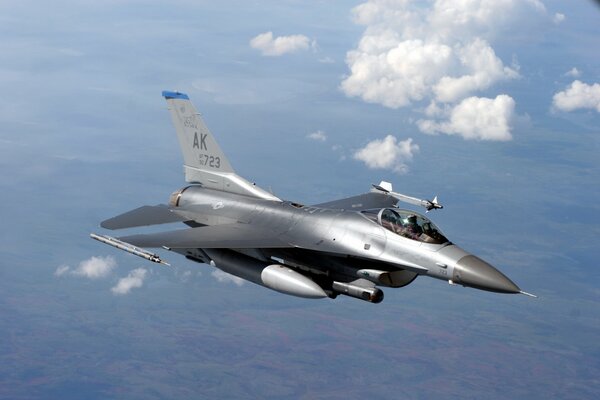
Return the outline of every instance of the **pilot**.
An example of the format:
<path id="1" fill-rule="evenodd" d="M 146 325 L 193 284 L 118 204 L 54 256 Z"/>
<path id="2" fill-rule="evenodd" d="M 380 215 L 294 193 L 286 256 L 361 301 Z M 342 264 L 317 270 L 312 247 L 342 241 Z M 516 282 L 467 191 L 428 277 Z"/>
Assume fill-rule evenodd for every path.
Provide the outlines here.
<path id="1" fill-rule="evenodd" d="M 400 233 L 404 230 L 403 226 L 402 219 L 401 217 L 396 215 L 392 218 L 391 231 L 397 234 L 402 234 Z"/>
<path id="2" fill-rule="evenodd" d="M 416 215 L 412 214 L 407 217 L 407 222 L 405 225 L 405 231 L 411 236 L 416 239 L 420 236 L 423 232 L 422 228 L 418 225 Z"/>
<path id="3" fill-rule="evenodd" d="M 397 233 L 399 228 L 398 227 L 398 220 L 399 220 L 398 216 L 394 213 L 388 210 L 385 210 L 383 214 L 381 219 L 382 221 L 382 225 L 387 229 L 393 232 Z"/>

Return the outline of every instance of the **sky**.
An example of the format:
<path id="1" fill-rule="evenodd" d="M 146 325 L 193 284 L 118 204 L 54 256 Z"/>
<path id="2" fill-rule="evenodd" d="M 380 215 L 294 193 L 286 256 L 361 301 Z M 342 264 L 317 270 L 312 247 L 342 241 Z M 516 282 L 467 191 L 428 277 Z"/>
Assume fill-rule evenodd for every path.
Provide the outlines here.
<path id="1" fill-rule="evenodd" d="M 303 2 L 297 1 L 58 1 L 47 3 L 0 1 L 0 155 L 2 206 L 0 210 L 0 398 L 68 399 L 235 398 L 457 398 L 596 399 L 600 394 L 600 251 L 600 30 L 600 6 L 595 1 L 503 0 Z M 385 289 L 385 301 L 376 305 L 341 296 L 334 300 L 307 300 L 284 296 L 168 252 L 160 253 L 173 267 L 157 266 L 90 240 L 89 232 L 104 233 L 98 222 L 130 209 L 166 202 L 170 193 L 185 185 L 178 145 L 161 90 L 179 90 L 189 95 L 239 174 L 283 198 L 311 205 L 360 193 L 382 180 L 392 182 L 396 191 L 423 198 L 437 196 L 445 208 L 429 215 L 453 242 L 489 261 L 536 298 L 486 293 L 422 277 L 403 289 Z"/>

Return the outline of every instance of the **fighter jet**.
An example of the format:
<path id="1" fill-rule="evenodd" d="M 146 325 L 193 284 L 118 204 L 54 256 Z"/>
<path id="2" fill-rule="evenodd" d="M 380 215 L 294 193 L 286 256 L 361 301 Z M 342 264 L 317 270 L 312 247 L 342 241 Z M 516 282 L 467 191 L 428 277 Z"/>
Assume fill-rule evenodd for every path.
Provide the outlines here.
<path id="1" fill-rule="evenodd" d="M 307 205 L 282 199 L 250 182 L 237 174 L 187 95 L 181 92 L 165 91 L 161 94 L 166 100 L 183 154 L 185 180 L 189 184 L 171 194 L 167 204 L 141 207 L 101 222 L 101 227 L 111 230 L 175 223 L 183 224 L 183 229 L 119 237 L 91 234 L 92 238 L 154 262 L 167 264 L 157 255 L 146 248 L 162 248 L 284 294 L 313 299 L 344 295 L 374 303 L 380 303 L 384 296 L 381 287 L 400 288 L 410 284 L 419 276 L 436 278 L 449 283 L 497 293 L 526 293 L 507 277 L 487 262 L 452 243 L 428 217 L 412 210 L 399 208 L 398 203 L 403 202 L 422 207 L 429 211 L 443 208 L 437 199 L 424 200 L 394 192 L 391 183 L 383 182 L 372 186 L 367 193 L 314 205 Z"/>

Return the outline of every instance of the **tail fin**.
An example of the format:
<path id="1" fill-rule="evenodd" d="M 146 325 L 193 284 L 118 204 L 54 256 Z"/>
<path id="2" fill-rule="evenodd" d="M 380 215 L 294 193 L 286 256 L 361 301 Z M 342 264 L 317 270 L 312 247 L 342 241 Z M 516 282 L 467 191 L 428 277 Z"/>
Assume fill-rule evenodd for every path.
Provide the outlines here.
<path id="1" fill-rule="evenodd" d="M 177 134 L 183 155 L 185 176 L 186 181 L 192 183 L 199 183 L 206 187 L 219 190 L 261 198 L 280 201 L 277 197 L 265 191 L 236 174 L 220 147 L 186 94 L 178 92 L 163 91 L 162 95 L 166 99 Z"/>

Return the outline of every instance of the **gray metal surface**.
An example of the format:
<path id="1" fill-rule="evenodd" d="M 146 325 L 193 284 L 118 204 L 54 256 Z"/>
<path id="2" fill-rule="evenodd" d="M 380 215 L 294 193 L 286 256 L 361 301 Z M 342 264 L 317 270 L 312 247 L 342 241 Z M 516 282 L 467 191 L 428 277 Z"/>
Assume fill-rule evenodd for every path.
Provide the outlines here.
<path id="1" fill-rule="evenodd" d="M 454 282 L 475 288 L 502 293 L 519 293 L 520 289 L 507 277 L 491 265 L 479 258 L 473 255 L 468 255 L 459 259 L 454 268 L 453 277 Z"/>
<path id="2" fill-rule="evenodd" d="M 132 235 L 118 238 L 120 240 L 139 247 L 156 248 L 164 247 L 173 248 L 243 248 L 266 247 L 293 247 L 278 237 L 268 232 L 258 230 L 249 225 L 241 224 L 231 224 L 229 225 L 221 225 L 192 228 L 149 234 Z"/>
<path id="3" fill-rule="evenodd" d="M 399 288 L 408 285 L 419 276 L 426 276 L 461 285 L 494 292 L 527 294 L 493 266 L 450 242 L 426 216 L 411 210 L 403 210 L 395 207 L 398 200 L 421 206 L 429 210 L 442 208 L 437 199 L 425 200 L 393 192 L 391 183 L 381 182 L 368 193 L 309 206 L 281 200 L 257 187 L 235 174 L 227 159 L 186 95 L 175 92 L 165 92 L 184 156 L 186 180 L 195 184 L 178 190 L 170 196 L 169 205 L 145 206 L 104 221 L 101 226 L 110 230 L 180 221 L 191 228 L 156 233 L 131 235 L 101 241 L 153 261 L 157 255 L 137 248 L 163 247 L 198 262 L 207 263 L 226 272 L 285 294 L 308 298 L 335 297 L 341 294 L 376 303 L 383 299 L 383 292 L 378 286 Z"/>
<path id="4" fill-rule="evenodd" d="M 390 195 L 380 192 L 371 192 L 368 193 L 314 205 L 314 207 L 344 210 L 360 211 L 369 209 L 393 207 L 398 201 L 397 199 Z"/>
<path id="5" fill-rule="evenodd" d="M 235 252 L 230 250 L 216 249 L 207 249 L 203 251 L 208 259 L 206 262 L 215 267 L 235 276 L 237 276 L 254 283 L 282 293 L 299 297 L 314 299 L 324 298 L 328 296 L 323 289 L 312 280 L 306 276 L 285 266 L 271 263 L 267 263 Z"/>
<path id="6" fill-rule="evenodd" d="M 154 206 L 143 206 L 106 220 L 100 224 L 103 228 L 113 230 L 170 223 L 185 221 L 187 219 L 178 214 L 173 213 L 167 205 L 162 204 Z"/>
<path id="7" fill-rule="evenodd" d="M 278 198 L 246 180 L 235 173 L 229 161 L 221 149 L 216 140 L 205 124 L 201 116 L 196 110 L 186 94 L 164 91 L 163 95 L 166 99 L 181 148 L 184 160 L 184 168 L 186 181 L 192 183 L 200 183 L 204 186 L 227 192 L 237 193 L 255 197 L 279 201 Z"/>

